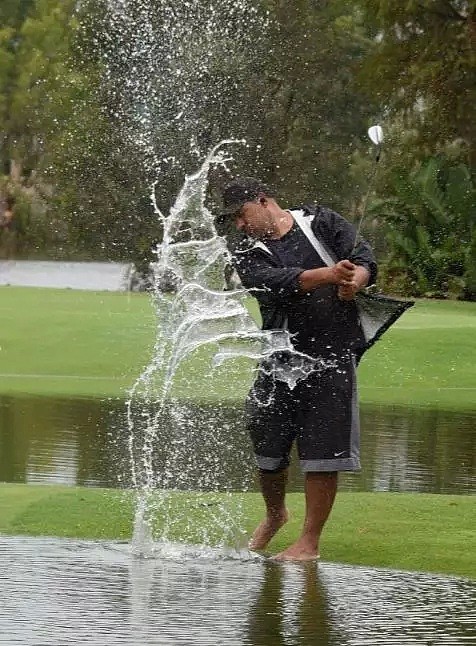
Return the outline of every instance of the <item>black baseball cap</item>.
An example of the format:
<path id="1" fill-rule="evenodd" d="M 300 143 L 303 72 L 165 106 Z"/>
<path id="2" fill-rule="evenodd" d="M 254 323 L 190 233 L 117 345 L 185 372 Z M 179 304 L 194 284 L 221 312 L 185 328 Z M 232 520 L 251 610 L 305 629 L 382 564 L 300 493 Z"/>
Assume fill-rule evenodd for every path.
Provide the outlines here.
<path id="1" fill-rule="evenodd" d="M 261 181 L 255 178 L 249 177 L 238 177 L 226 186 L 223 192 L 223 210 L 218 219 L 223 222 L 227 217 L 237 214 L 244 204 L 256 200 L 261 193 L 268 197 L 275 197 L 274 191 Z"/>

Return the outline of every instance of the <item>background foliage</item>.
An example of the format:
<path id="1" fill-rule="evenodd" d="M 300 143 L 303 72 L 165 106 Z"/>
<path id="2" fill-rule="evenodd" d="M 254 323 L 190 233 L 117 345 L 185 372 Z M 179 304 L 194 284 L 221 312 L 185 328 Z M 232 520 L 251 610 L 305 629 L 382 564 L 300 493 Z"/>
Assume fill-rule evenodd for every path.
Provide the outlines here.
<path id="1" fill-rule="evenodd" d="M 386 0 L 285 1 L 281 0 L 196 0 L 191 4 L 155 0 L 117 3 L 105 0 L 3 0 L 0 11 L 0 219 L 9 196 L 16 197 L 13 222 L 0 230 L 0 254 L 5 257 L 125 259 L 145 266 L 161 233 L 149 196 L 154 182 L 158 207 L 165 211 L 170 207 L 186 173 L 195 169 L 205 152 L 223 138 L 247 139 L 247 145 L 236 145 L 230 173 L 256 174 L 276 187 L 284 204 L 314 200 L 330 206 L 352 219 L 359 218 L 374 162 L 366 137 L 367 126 L 380 121 L 387 136 L 363 227 L 382 259 L 381 285 L 389 291 L 419 295 L 476 299 L 476 248 L 474 170 L 476 0 L 425 0 L 397 3 Z M 217 171 L 212 175 L 210 201 L 216 205 L 220 189 L 230 175 Z"/>

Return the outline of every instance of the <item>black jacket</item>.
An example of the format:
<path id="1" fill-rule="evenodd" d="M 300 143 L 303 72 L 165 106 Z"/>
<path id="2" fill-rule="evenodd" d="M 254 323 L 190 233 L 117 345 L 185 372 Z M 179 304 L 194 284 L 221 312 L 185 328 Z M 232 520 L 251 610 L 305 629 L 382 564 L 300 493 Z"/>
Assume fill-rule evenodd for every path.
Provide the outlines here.
<path id="1" fill-rule="evenodd" d="M 233 252 L 234 265 L 244 286 L 258 299 L 263 322 L 263 329 L 287 328 L 294 337 L 293 343 L 296 349 L 312 355 L 341 352 L 349 347 L 355 351 L 365 343 L 360 327 L 355 301 L 342 301 L 338 299 L 336 286 L 330 285 L 320 287 L 307 293 L 301 291 L 298 280 L 299 275 L 306 269 L 326 266 L 300 229 L 297 225 L 292 234 L 299 264 L 284 263 L 276 254 L 270 253 L 259 242 L 247 240 Z M 313 217 L 311 228 L 316 236 L 338 260 L 347 258 L 356 264 L 366 267 L 370 273 L 370 282 L 374 282 L 377 274 L 377 265 L 370 246 L 362 240 L 354 251 L 355 228 L 340 215 L 329 209 L 315 205 L 300 206 L 306 217 Z"/>

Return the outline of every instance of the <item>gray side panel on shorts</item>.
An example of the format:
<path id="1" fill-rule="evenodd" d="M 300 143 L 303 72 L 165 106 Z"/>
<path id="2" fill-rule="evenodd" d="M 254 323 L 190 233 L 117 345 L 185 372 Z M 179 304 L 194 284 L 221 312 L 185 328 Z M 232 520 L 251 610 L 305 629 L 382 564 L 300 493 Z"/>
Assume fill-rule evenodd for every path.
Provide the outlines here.
<path id="1" fill-rule="evenodd" d="M 273 458 L 275 457 L 268 457 L 259 455 L 255 455 L 255 457 L 258 468 L 267 471 L 273 471 L 279 468 L 283 461 L 282 457 Z"/>
<path id="2" fill-rule="evenodd" d="M 345 458 L 341 459 L 335 458 L 337 459 L 311 460 L 300 460 L 300 466 L 303 472 L 323 472 L 346 471 L 350 471 L 354 472 L 360 470 L 360 461 L 352 458 Z"/>
<path id="3" fill-rule="evenodd" d="M 353 363 L 351 413 L 350 457 L 339 458 L 337 454 L 334 459 L 306 460 L 300 460 L 300 466 L 303 472 L 359 471 L 361 467 L 360 462 L 360 427 L 358 397 L 357 386 L 356 367 L 354 359 Z"/>

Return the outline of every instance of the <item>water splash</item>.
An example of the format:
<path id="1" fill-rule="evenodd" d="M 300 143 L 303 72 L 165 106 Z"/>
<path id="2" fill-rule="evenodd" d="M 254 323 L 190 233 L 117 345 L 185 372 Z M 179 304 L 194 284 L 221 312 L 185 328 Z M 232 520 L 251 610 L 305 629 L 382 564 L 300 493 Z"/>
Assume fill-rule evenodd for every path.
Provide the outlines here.
<path id="1" fill-rule="evenodd" d="M 249 0 L 191 0 L 181 3 L 170 0 L 101 0 L 104 18 L 96 46 L 105 71 L 103 89 L 108 117 L 118 128 L 128 150 L 140 155 L 145 181 L 153 185 L 151 199 L 162 233 L 162 242 L 156 250 L 157 260 L 154 266 L 154 301 L 158 322 L 153 357 L 131 390 L 127 411 L 132 480 L 139 493 L 134 526 L 133 547 L 138 554 L 153 549 L 153 517 L 162 519 L 161 540 L 168 541 L 180 526 L 180 534 L 186 541 L 188 534 L 206 545 L 214 541 L 212 525 L 222 527 L 219 542 L 240 545 L 243 539 L 237 509 L 233 508 L 230 496 L 220 497 L 213 505 L 203 504 L 209 515 L 197 537 L 187 510 L 171 509 L 170 489 L 217 490 L 217 474 L 228 451 L 226 436 L 210 419 L 208 432 L 198 430 L 185 402 L 196 387 L 190 377 L 180 398 L 172 390 L 182 364 L 195 369 L 196 356 L 202 363 L 197 372 L 201 382 L 207 379 L 202 368 L 207 365 L 220 371 L 238 358 L 273 361 L 277 352 L 290 352 L 289 363 L 276 375 L 293 386 L 298 379 L 317 367 L 306 356 L 293 354 L 288 332 L 260 331 L 244 305 L 245 291 L 224 292 L 224 269 L 229 259 L 225 241 L 215 231 L 214 218 L 204 203 L 210 166 L 226 166 L 229 159 L 225 153 L 235 141 L 228 139 L 212 149 L 213 142 L 249 131 L 250 123 L 266 110 L 267 97 L 255 90 L 269 50 L 266 33 L 271 23 L 266 9 Z M 171 209 L 158 206 L 168 203 L 185 175 L 186 179 Z M 197 172 L 189 174 L 204 159 Z M 238 462 L 242 456 L 234 454 L 232 458 Z M 244 467 L 244 489 L 248 472 Z"/>
<path id="2" fill-rule="evenodd" d="M 209 442 L 209 456 L 201 457 L 202 465 L 194 461 L 193 429 L 189 423 L 186 404 L 173 397 L 172 390 L 176 373 L 182 362 L 204 347 L 212 347 L 211 366 L 216 367 L 229 360 L 244 357 L 254 360 L 271 360 L 279 353 L 287 352 L 288 362 L 275 374 L 292 388 L 299 379 L 320 367 L 315 360 L 294 351 L 288 331 L 260 331 L 245 305 L 246 291 L 241 289 L 230 292 L 224 291 L 224 268 L 230 260 L 225 240 L 216 233 L 213 215 L 205 203 L 210 166 L 227 164 L 228 159 L 224 151 L 235 141 L 227 139 L 211 150 L 197 172 L 188 176 L 168 216 L 163 215 L 152 197 L 156 213 L 163 225 L 163 241 L 156 249 L 157 261 L 154 266 L 154 300 L 157 313 L 158 331 L 152 360 L 140 376 L 131 391 L 128 403 L 129 447 L 131 458 L 133 483 L 139 492 L 134 528 L 133 544 L 136 552 L 142 554 L 149 552 L 152 545 L 151 517 L 159 514 L 163 521 L 161 537 L 166 542 L 175 525 L 182 523 L 182 535 L 187 532 L 188 518 L 169 508 L 170 500 L 166 492 L 185 481 L 192 470 L 195 474 L 194 489 L 211 490 L 220 464 L 220 452 L 223 448 L 213 427 L 209 438 L 200 438 L 200 443 Z M 213 507 L 211 523 L 222 527 L 221 544 L 234 543 L 239 547 L 242 537 L 239 522 L 239 510 L 233 509 L 228 498 L 221 496 Z M 208 526 L 204 523 L 200 539 L 203 544 L 209 544 Z M 161 449 L 161 460 L 157 459 L 155 448 L 159 442 Z M 164 420 L 171 407 L 173 411 L 165 428 Z M 164 286 L 174 285 L 175 293 L 171 294 Z"/>
<path id="3" fill-rule="evenodd" d="M 170 180 L 180 177 L 202 159 L 215 142 L 226 137 L 233 122 L 236 132 L 246 132 L 245 98 L 251 72 L 258 75 L 269 48 L 266 36 L 270 22 L 268 11 L 251 0 L 189 0 L 179 3 L 174 0 L 100 0 L 102 21 L 95 45 L 103 66 L 105 103 L 108 107 L 109 117 L 116 123 L 129 147 L 141 152 L 146 179 L 152 183 L 157 176 L 168 177 L 158 188 L 162 200 L 170 191 Z M 90 14 L 97 15 L 97 1 L 87 0 L 92 6 Z M 265 96 L 253 101 L 258 101 L 265 102 Z"/>

